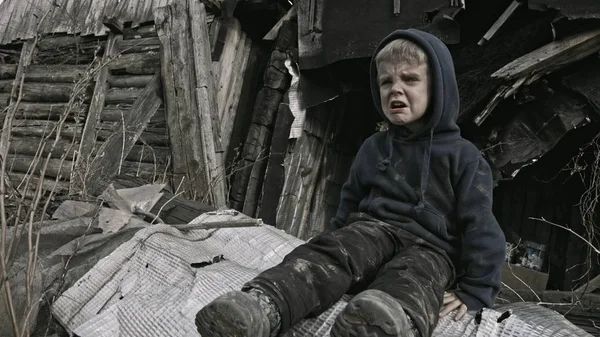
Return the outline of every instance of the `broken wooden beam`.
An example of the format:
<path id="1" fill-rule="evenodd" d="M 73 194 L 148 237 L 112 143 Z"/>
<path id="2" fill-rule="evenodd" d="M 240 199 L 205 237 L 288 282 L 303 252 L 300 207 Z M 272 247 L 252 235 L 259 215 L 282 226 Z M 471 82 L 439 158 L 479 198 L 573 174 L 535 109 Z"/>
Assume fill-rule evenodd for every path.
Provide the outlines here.
<path id="1" fill-rule="evenodd" d="M 75 163 L 75 172 L 84 172 L 88 171 L 87 166 L 91 160 L 91 153 L 96 143 L 96 128 L 99 122 L 99 118 L 105 104 L 108 87 L 108 83 L 109 71 L 108 67 L 104 66 L 98 72 L 95 79 L 95 85 L 89 110 L 88 111 L 85 124 L 82 133 L 82 137 L 79 145 L 78 154 Z M 102 58 L 102 63 L 104 64 L 113 57 L 116 53 L 115 45 L 118 40 L 123 39 L 121 35 L 109 34 L 104 54 Z M 82 174 L 70 178 L 71 184 L 70 189 L 70 193 L 83 193 L 85 178 Z"/>
<path id="2" fill-rule="evenodd" d="M 484 122 L 501 100 L 508 98 L 518 92 L 523 86 L 531 84 L 546 75 L 600 51 L 600 29 L 595 29 L 552 42 L 534 51 L 516 59 L 491 75 L 492 77 L 505 81 L 499 88 L 484 110 L 477 115 L 474 119 L 475 125 L 480 125 Z"/>
<path id="3" fill-rule="evenodd" d="M 575 62 L 600 51 L 600 29 L 596 29 L 578 34 L 559 40 L 550 43 L 540 48 L 513 61 L 494 73 L 491 77 L 495 77 L 506 80 L 513 80 L 534 73 L 542 73 L 546 74 L 566 65 Z"/>
<path id="4" fill-rule="evenodd" d="M 85 177 L 87 193 L 94 196 L 98 195 L 110 184 L 110 180 L 116 176 L 120 166 L 146 127 L 152 116 L 158 109 L 162 103 L 160 95 L 160 74 L 157 73 L 134 104 L 130 112 L 126 117 L 122 126 L 114 133 L 109 138 L 100 148 L 91 163 L 88 170 L 89 174 Z"/>
<path id="5" fill-rule="evenodd" d="M 519 0 L 514 0 L 505 11 L 492 26 L 478 43 L 481 46 L 493 38 L 493 37 L 515 12 L 523 3 Z"/>
<path id="6" fill-rule="evenodd" d="M 181 182 L 187 198 L 203 200 L 216 207 L 225 205 L 225 179 L 223 167 L 219 167 L 221 160 L 216 158 L 221 155 L 216 152 L 215 135 L 219 130 L 213 129 L 214 95 L 214 91 L 208 85 L 212 79 L 210 56 L 210 46 L 206 30 L 205 19 L 204 5 L 188 8 L 184 2 L 176 2 L 154 10 L 155 23 L 161 43 L 161 54 L 163 86 L 166 109 L 167 122 L 173 159 L 172 163 L 173 185 L 178 187 Z M 190 19 L 190 12 L 197 13 L 193 21 L 200 20 L 192 26 Z"/>

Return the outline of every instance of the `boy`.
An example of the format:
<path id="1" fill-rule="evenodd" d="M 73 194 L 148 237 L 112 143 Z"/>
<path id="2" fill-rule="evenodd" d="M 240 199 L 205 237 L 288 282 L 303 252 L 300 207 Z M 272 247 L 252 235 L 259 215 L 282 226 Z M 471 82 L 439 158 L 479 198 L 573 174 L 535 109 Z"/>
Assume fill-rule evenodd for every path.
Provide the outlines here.
<path id="1" fill-rule="evenodd" d="M 431 336 L 439 317 L 456 310 L 455 318 L 459 319 L 466 311 L 492 306 L 501 285 L 500 270 L 505 254 L 505 238 L 492 213 L 492 179 L 490 169 L 475 146 L 461 137 L 456 122 L 459 106 L 458 90 L 451 56 L 445 45 L 432 35 L 413 29 L 396 31 L 384 39 L 377 48 L 371 63 L 371 89 L 376 106 L 389 125 L 388 130 L 374 134 L 360 148 L 342 191 L 340 205 L 327 233 L 316 237 L 288 254 L 281 264 L 264 272 L 246 284 L 243 291 L 224 294 L 197 313 L 196 323 L 201 336 L 275 336 L 286 331 L 303 318 L 320 314 L 341 298 L 346 292 L 358 293 L 336 319 L 330 336 Z"/>

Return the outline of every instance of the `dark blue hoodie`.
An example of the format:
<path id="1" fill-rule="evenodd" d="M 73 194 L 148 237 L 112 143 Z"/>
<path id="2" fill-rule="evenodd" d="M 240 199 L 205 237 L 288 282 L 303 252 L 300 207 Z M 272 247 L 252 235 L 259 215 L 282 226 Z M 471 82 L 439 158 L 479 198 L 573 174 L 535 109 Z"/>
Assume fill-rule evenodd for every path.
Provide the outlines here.
<path id="1" fill-rule="evenodd" d="M 505 255 L 505 237 L 492 212 L 492 195 L 493 185 L 490 167 L 473 144 L 461 137 L 459 128 L 456 123 L 459 107 L 459 98 L 453 63 L 449 50 L 439 39 L 425 32 L 411 29 L 396 31 L 384 39 L 377 48 L 374 55 L 392 40 L 402 38 L 415 42 L 427 53 L 432 86 L 425 126 L 420 132 L 412 134 L 407 128 L 389 123 L 388 131 L 378 132 L 366 140 L 359 150 L 351 169 L 349 178 L 342 189 L 340 205 L 336 215 L 331 221 L 329 231 L 345 226 L 349 214 L 353 212 L 363 212 L 414 234 L 443 249 L 454 263 L 457 273 L 457 296 L 472 310 L 492 306 L 501 286 L 500 271 Z M 385 117 L 382 111 L 377 80 L 377 68 L 373 57 L 371 64 L 371 86 L 374 102 L 381 115 Z"/>

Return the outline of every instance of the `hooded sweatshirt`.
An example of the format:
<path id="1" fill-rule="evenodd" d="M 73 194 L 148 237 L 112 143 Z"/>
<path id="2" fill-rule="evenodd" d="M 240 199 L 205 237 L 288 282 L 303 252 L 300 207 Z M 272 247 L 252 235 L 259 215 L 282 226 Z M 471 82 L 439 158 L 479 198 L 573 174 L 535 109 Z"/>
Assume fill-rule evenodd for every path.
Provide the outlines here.
<path id="1" fill-rule="evenodd" d="M 332 231 L 345 225 L 350 213 L 363 212 L 389 224 L 407 231 L 444 250 L 453 262 L 457 276 L 455 293 L 471 311 L 492 306 L 501 286 L 500 272 L 505 256 L 505 237 L 492 212 L 492 197 L 493 183 L 490 167 L 473 144 L 461 137 L 459 128 L 456 123 L 459 107 L 459 96 L 451 54 L 445 45 L 433 35 L 413 29 L 395 31 L 384 39 L 377 47 L 375 55 L 390 41 L 401 38 L 409 40 L 420 46 L 427 54 L 431 86 L 429 106 L 425 114 L 425 127 L 413 134 L 405 127 L 389 123 L 388 130 L 374 134 L 363 143 L 351 167 L 349 177 L 342 189 L 339 208 L 328 229 Z M 386 119 L 381 106 L 374 55 L 370 65 L 372 97 L 379 112 Z"/>

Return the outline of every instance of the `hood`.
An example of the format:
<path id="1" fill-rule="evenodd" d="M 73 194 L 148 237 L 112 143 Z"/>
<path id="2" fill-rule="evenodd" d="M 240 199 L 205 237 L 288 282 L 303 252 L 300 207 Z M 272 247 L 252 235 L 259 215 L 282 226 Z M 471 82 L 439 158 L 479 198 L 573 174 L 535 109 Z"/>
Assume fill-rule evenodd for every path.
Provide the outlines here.
<path id="1" fill-rule="evenodd" d="M 377 47 L 371 60 L 370 69 L 371 88 L 373 100 L 378 111 L 383 118 L 387 120 L 382 110 L 377 75 L 377 69 L 375 61 L 375 57 L 382 48 L 390 42 L 400 38 L 409 40 L 420 46 L 428 56 L 428 64 L 432 81 L 429 106 L 424 118 L 428 118 L 424 128 L 412 136 L 407 128 L 388 123 L 391 128 L 403 137 L 418 138 L 430 136 L 434 137 L 438 134 L 460 132 L 456 122 L 460 105 L 459 96 L 452 57 L 446 45 L 436 37 L 428 33 L 415 29 L 395 31 L 383 39 Z"/>

